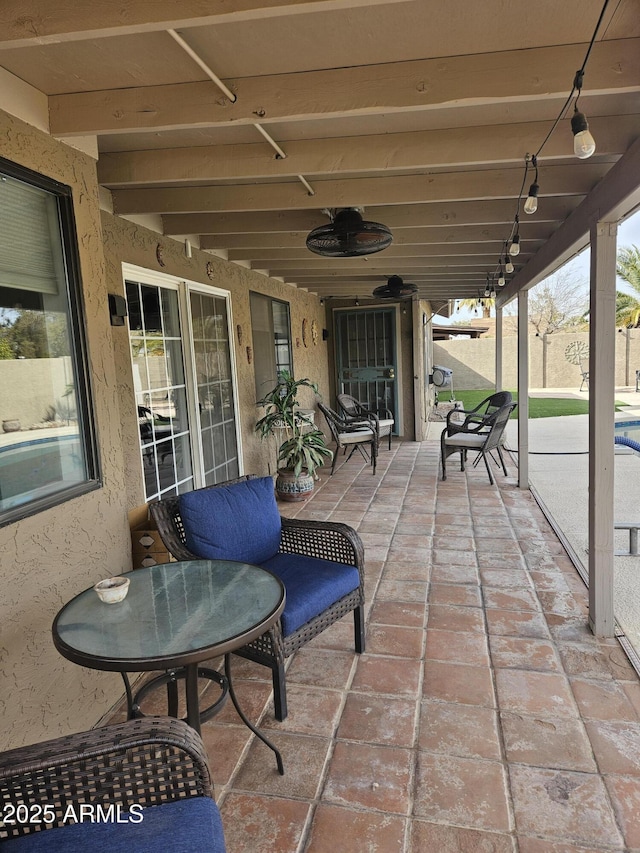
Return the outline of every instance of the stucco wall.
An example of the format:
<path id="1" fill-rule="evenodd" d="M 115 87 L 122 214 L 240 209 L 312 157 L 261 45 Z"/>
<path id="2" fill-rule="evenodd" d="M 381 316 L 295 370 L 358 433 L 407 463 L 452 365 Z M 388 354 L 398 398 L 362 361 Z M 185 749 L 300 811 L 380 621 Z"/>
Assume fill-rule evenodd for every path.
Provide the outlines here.
<path id="1" fill-rule="evenodd" d="M 534 336 L 529 336 L 529 385 L 533 388 L 579 388 L 581 383 L 580 367 L 567 361 L 566 349 L 578 341 L 588 348 L 589 340 L 588 333 L 555 333 L 545 338 Z M 487 389 L 493 387 L 495 382 L 495 338 L 479 338 L 434 342 L 434 362 L 453 369 L 454 389 Z M 617 386 L 635 385 L 635 371 L 640 369 L 640 329 L 624 330 L 620 333 L 613 329 L 610 333 L 615 335 L 616 350 L 615 363 L 615 381 Z M 513 336 L 503 337 L 503 387 L 512 389 L 517 387 L 517 338 Z M 586 358 L 582 366 L 588 370 Z M 546 346 L 546 358 L 542 353 Z"/>
<path id="2" fill-rule="evenodd" d="M 63 659 L 51 643 L 51 624 L 56 613 L 67 600 L 100 578 L 123 571 L 130 566 L 130 547 L 126 511 L 122 497 L 125 487 L 118 395 L 107 304 L 95 164 L 91 158 L 0 111 L 0 155 L 73 187 L 73 192 L 98 438 L 104 486 L 91 493 L 0 529 L 0 570 L 4 582 L 0 610 L 0 749 L 90 727 L 94 724 L 122 692 L 119 676 L 85 670 Z"/>
<path id="3" fill-rule="evenodd" d="M 103 211 L 102 216 L 108 291 L 124 295 L 122 264 L 127 263 L 152 271 L 228 291 L 231 295 L 231 321 L 235 352 L 244 473 L 268 474 L 270 461 L 274 459 L 273 449 L 259 439 L 254 430 L 257 415 L 254 367 L 247 358 L 247 347 L 252 345 L 249 296 L 251 290 L 288 302 L 290 307 L 293 347 L 294 371 L 296 378 L 308 377 L 318 383 L 321 394 L 326 398 L 328 391 L 327 342 L 322 340 L 321 330 L 325 324 L 323 308 L 316 296 L 269 278 L 193 248 L 191 259 L 186 257 L 183 244 Z M 115 358 L 117 367 L 117 385 L 123 428 L 125 461 L 127 473 L 126 489 L 128 510 L 145 503 L 138 439 L 137 414 L 128 341 L 127 325 L 113 329 Z M 302 324 L 306 318 L 309 330 L 314 319 L 318 329 L 318 338 L 315 346 L 308 333 L 306 348 L 303 343 Z M 314 394 L 304 388 L 299 397 L 302 408 L 314 408 Z M 238 341 L 238 326 L 242 327 L 242 342 Z M 316 421 L 320 428 L 326 428 L 320 417 Z M 163 265 L 158 262 L 158 245 Z"/>

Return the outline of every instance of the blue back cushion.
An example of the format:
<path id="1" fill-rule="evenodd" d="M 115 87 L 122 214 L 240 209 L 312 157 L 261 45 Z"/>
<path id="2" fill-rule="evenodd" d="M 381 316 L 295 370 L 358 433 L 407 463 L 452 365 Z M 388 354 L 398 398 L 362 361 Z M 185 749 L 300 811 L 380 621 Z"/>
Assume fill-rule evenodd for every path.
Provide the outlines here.
<path id="1" fill-rule="evenodd" d="M 272 572 L 283 581 L 286 591 L 285 608 L 281 617 L 283 635 L 288 636 L 343 597 L 359 587 L 360 581 L 358 569 L 353 566 L 291 553 L 279 553 L 270 559 L 262 563 L 263 567 Z"/>
<path id="2" fill-rule="evenodd" d="M 182 494 L 179 499 L 180 512 L 184 527 L 187 548 L 200 558 L 233 560 L 253 564 L 260 564 L 276 554 L 279 548 L 281 532 L 281 521 L 275 497 L 273 481 L 270 477 L 262 477 L 230 485 L 198 490 Z"/>
<path id="3" fill-rule="evenodd" d="M 120 813 L 120 821 L 93 823 L 88 821 L 80 823 L 69 823 L 63 826 L 0 842 L 0 849 L 5 853 L 225 853 L 223 830 L 219 812 L 215 803 L 210 797 L 193 797 L 151 807 L 132 815 L 139 822 L 128 822 L 128 812 Z"/>

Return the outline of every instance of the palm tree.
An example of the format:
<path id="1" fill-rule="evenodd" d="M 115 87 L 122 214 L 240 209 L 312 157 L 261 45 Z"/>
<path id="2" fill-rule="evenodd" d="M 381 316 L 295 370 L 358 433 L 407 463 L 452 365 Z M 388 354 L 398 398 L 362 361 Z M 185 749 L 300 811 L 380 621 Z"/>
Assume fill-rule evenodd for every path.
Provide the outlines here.
<path id="1" fill-rule="evenodd" d="M 618 250 L 616 269 L 617 276 L 627 283 L 636 293 L 630 294 L 617 291 L 616 298 L 616 325 L 634 328 L 640 325 L 640 248 L 635 245 L 628 247 L 623 247 Z"/>
<path id="2" fill-rule="evenodd" d="M 491 298 L 481 298 L 477 299 L 468 299 L 458 300 L 457 304 L 458 308 L 465 308 L 472 310 L 476 313 L 479 306 L 482 310 L 482 314 L 483 318 L 489 318 L 491 315 L 491 309 L 494 304 L 494 300 Z"/>

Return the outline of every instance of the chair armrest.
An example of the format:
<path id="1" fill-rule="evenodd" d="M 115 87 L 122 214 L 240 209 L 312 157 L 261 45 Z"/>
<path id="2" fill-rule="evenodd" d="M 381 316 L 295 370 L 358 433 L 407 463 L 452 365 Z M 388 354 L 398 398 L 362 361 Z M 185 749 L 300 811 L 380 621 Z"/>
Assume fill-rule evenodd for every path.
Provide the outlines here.
<path id="1" fill-rule="evenodd" d="M 302 554 L 358 567 L 362 583 L 364 576 L 364 548 L 361 538 L 355 530 L 346 524 L 335 522 L 294 519 L 282 517 L 282 526 L 280 552 Z"/>
<path id="2" fill-rule="evenodd" d="M 469 414 L 462 423 L 450 423 L 448 415 L 447 420 L 446 435 L 453 435 L 459 433 L 476 434 L 490 429 L 495 419 L 496 412 L 492 412 L 485 414 Z"/>
<path id="3" fill-rule="evenodd" d="M 84 803 L 121 806 L 123 811 L 134 805 L 146 807 L 189 797 L 214 796 L 206 753 L 199 735 L 183 721 L 159 717 L 133 720 L 14 749 L 0 754 L 0 800 L 6 809 L 7 805 L 50 806 L 48 825 L 59 827 L 65 825 L 64 817 L 68 808 Z M 0 825 L 0 839 L 22 836 L 43 828 L 41 824 L 17 821 L 14 825 L 6 822 Z"/>

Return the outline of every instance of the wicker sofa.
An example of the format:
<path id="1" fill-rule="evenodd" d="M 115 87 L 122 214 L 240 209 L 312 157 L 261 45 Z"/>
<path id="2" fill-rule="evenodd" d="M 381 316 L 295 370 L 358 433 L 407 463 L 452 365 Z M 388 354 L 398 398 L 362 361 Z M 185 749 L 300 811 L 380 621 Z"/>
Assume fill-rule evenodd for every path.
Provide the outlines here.
<path id="1" fill-rule="evenodd" d="M 0 754 L 0 800 L 3 812 L 0 827 L 0 850 L 4 853 L 155 853 L 224 853 L 225 847 L 221 820 L 213 795 L 211 779 L 202 741 L 195 731 L 182 721 L 163 717 L 133 720 L 10 750 Z"/>
<path id="2" fill-rule="evenodd" d="M 293 519 L 279 516 L 271 479 L 248 475 L 150 504 L 150 512 L 164 543 L 172 555 L 180 561 L 208 558 L 237 560 L 260 565 L 278 575 L 284 583 L 287 599 L 282 617 L 272 628 L 256 640 L 233 653 L 269 667 L 272 671 L 275 717 L 281 721 L 287 717 L 286 684 L 284 662 L 289 656 L 342 617 L 353 612 L 355 649 L 360 654 L 365 648 L 364 617 L 364 547 L 356 531 L 343 523 Z M 186 531 L 185 504 L 201 502 L 205 505 L 197 521 L 191 520 L 195 535 Z M 251 490 L 261 490 L 261 500 L 254 501 Z M 256 547 L 257 540 L 268 540 L 266 545 Z M 270 530 L 265 531 L 267 517 L 271 518 Z M 208 549 L 212 539 L 218 543 L 213 550 Z M 247 500 L 237 499 L 238 494 L 247 493 Z M 267 559 L 262 558 L 270 549 L 273 555 Z"/>

